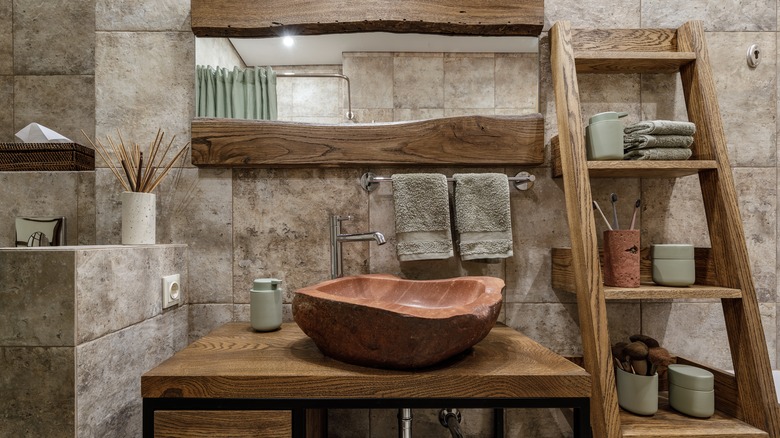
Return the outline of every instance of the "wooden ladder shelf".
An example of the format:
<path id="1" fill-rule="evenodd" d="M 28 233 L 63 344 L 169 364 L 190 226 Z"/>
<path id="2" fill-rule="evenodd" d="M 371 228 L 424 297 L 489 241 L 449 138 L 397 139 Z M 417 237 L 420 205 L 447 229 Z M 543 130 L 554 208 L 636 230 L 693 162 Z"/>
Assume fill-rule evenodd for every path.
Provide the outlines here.
<path id="1" fill-rule="evenodd" d="M 594 436 L 611 438 L 625 436 L 650 437 L 676 436 L 695 437 L 780 437 L 779 411 L 748 256 L 714 83 L 701 22 L 691 21 L 676 29 L 572 30 L 569 22 L 559 21 L 550 28 L 551 60 L 559 133 L 552 143 L 553 175 L 563 177 L 571 244 L 571 248 L 553 250 L 553 285 L 576 292 L 585 366 L 593 377 L 591 422 Z M 715 369 L 716 414 L 708 420 L 696 419 L 676 413 L 664 405 L 654 417 L 642 417 L 622 412 L 618 405 L 608 332 L 605 299 L 698 298 L 721 298 L 736 377 Z M 697 285 L 690 288 L 671 288 L 649 285 L 636 289 L 607 288 L 603 285 L 590 182 L 592 177 L 653 177 L 674 178 L 698 173 L 703 197 L 712 249 L 697 249 Z M 690 161 L 622 162 L 587 162 L 577 73 L 659 73 L 680 72 L 689 119 L 697 125 Z M 691 363 L 679 357 L 679 363 Z"/>

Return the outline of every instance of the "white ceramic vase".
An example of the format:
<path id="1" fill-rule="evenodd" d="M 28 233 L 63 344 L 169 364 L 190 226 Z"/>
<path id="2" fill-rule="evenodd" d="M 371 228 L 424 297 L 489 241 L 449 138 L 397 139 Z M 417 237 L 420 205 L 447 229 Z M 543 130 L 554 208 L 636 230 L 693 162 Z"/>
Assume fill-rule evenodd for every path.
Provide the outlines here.
<path id="1" fill-rule="evenodd" d="M 122 244 L 127 245 L 152 244 L 156 244 L 156 195 L 151 193 L 135 192 L 124 192 L 121 194 L 122 214 Z"/>

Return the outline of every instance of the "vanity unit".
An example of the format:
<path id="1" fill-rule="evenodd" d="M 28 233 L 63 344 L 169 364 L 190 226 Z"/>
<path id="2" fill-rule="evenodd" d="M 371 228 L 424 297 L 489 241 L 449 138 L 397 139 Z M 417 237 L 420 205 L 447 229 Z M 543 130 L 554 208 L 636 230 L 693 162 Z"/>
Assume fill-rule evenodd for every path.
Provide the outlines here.
<path id="1" fill-rule="evenodd" d="M 327 430 L 313 410 L 324 408 L 438 408 L 455 405 L 461 408 L 573 408 L 575 437 L 589 437 L 589 402 L 591 383 L 590 375 L 577 365 L 545 348 L 519 332 L 502 325 L 494 327 L 485 339 L 469 350 L 432 367 L 411 371 L 386 370 L 352 365 L 324 356 L 295 323 L 285 323 L 277 332 L 255 333 L 248 323 L 227 323 L 143 375 L 141 382 L 144 414 L 143 436 L 199 436 L 219 432 L 230 436 L 315 437 L 325 436 Z M 495 437 L 503 436 L 503 418 L 499 409 L 495 424 Z"/>

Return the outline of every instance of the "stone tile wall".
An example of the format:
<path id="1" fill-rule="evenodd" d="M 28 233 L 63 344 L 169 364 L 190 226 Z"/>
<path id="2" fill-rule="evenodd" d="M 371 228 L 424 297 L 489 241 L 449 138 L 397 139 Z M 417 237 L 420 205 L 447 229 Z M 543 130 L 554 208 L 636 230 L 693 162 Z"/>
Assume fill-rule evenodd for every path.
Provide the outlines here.
<path id="1" fill-rule="evenodd" d="M 0 402 L 0 437 L 141 437 L 141 419 L 140 376 L 187 345 L 188 330 L 186 246 L 182 245 L 137 246 L 85 246 L 0 249 L 0 358 L 0 387 L 4 396 Z M 162 311 L 159 278 L 173 273 L 182 274 L 183 295 L 182 305 Z"/>
<path id="2" fill-rule="evenodd" d="M 327 275 L 326 227 L 328 213 L 353 213 L 357 219 L 346 229 L 360 232 L 370 228 L 385 232 L 392 242 L 382 247 L 365 244 L 347 245 L 347 273 L 392 271 L 419 278 L 487 272 L 507 279 L 505 321 L 560 353 L 581 353 L 573 295 L 549 288 L 549 247 L 568 243 L 561 181 L 550 179 L 548 165 L 530 169 L 499 169 L 513 175 L 519 170 L 530 170 L 539 178 L 533 191 L 512 193 L 515 257 L 492 267 L 454 261 L 399 265 L 392 252 L 393 228 L 387 187 L 369 195 L 357 189 L 357 178 L 368 169 L 284 170 L 211 170 L 186 167 L 178 185 L 170 180 L 167 195 L 160 193 L 158 227 L 162 242 L 186 243 L 190 246 L 191 303 L 188 307 L 190 334 L 194 338 L 231 319 L 247 319 L 248 281 L 255 277 L 282 276 L 288 291 Z M 44 3 L 56 11 L 62 2 L 0 0 L 0 109 L 1 135 L 7 140 L 34 115 L 63 128 L 69 136 L 76 126 L 105 137 L 118 127 L 140 141 L 150 141 L 158 126 L 186 140 L 194 102 L 194 39 L 189 30 L 189 3 L 185 0 L 76 1 L 62 11 L 67 14 L 94 3 L 94 24 L 89 24 L 89 10 L 77 17 L 67 33 L 44 19 L 37 23 L 29 18 Z M 575 28 L 675 27 L 690 19 L 704 19 L 744 223 L 772 364 L 777 360 L 777 76 L 778 5 L 776 0 L 662 2 L 645 0 L 546 0 L 545 28 L 560 19 L 570 20 Z M 546 32 L 540 41 L 538 105 L 521 102 L 525 95 L 508 93 L 504 88 L 522 68 L 523 58 L 438 56 L 398 54 L 357 59 L 362 54 L 345 54 L 344 71 L 377 79 L 370 84 L 393 85 L 392 90 L 372 86 L 352 91 L 358 121 L 396 120 L 447 115 L 447 98 L 466 91 L 447 82 L 447 72 L 480 70 L 478 84 L 490 82 L 478 65 L 494 62 L 493 93 L 481 88 L 464 97 L 472 111 L 489 109 L 489 93 L 496 114 L 538 107 L 545 118 L 547 140 L 557 132 Z M 613 339 L 642 329 L 680 353 L 726 368 L 732 366 L 724 341 L 723 315 L 716 301 L 691 300 L 609 304 Z M 702 204 L 695 176 L 676 180 L 599 180 L 593 198 L 605 203 L 610 192 L 619 190 L 622 222 L 629 220 L 631 201 L 642 197 L 641 224 L 643 243 L 678 241 L 708 245 Z M 680 81 L 669 75 L 593 75 L 580 80 L 584 117 L 606 110 L 629 111 L 627 123 L 650 118 L 685 118 Z M 107 168 L 95 172 L 95 242 L 118 243 L 118 190 Z M 394 412 L 331 412 L 332 436 L 377 436 L 388 433 Z M 514 411 L 507 415 L 512 436 L 568 436 L 566 419 L 553 410 L 533 413 Z M 20 38 L 31 27 L 52 38 L 77 32 L 71 41 L 83 51 L 96 53 L 93 65 L 69 47 L 63 60 L 55 59 L 56 49 L 36 48 Z M 763 63 L 753 71 L 746 66 L 744 54 L 749 44 L 760 43 Z M 423 430 L 434 430 L 432 416 L 427 411 L 418 415 Z M 426 85 L 426 91 L 411 91 L 412 76 Z M 466 416 L 480 424 L 485 416 L 468 412 Z M 280 94 L 294 92 L 280 81 Z M 489 437 L 489 425 L 474 434 Z M 369 169 L 385 173 L 412 169 Z M 40 96 L 50 103 L 43 113 Z M 450 174 L 453 169 L 426 169 Z"/>

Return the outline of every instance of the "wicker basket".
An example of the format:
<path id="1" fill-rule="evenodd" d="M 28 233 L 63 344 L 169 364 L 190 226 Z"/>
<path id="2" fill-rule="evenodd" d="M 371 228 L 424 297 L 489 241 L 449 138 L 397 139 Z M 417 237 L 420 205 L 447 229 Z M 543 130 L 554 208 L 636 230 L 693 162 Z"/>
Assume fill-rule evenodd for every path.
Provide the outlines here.
<path id="1" fill-rule="evenodd" d="M 0 143 L 0 171 L 87 171 L 95 169 L 95 163 L 94 150 L 76 143 Z"/>

